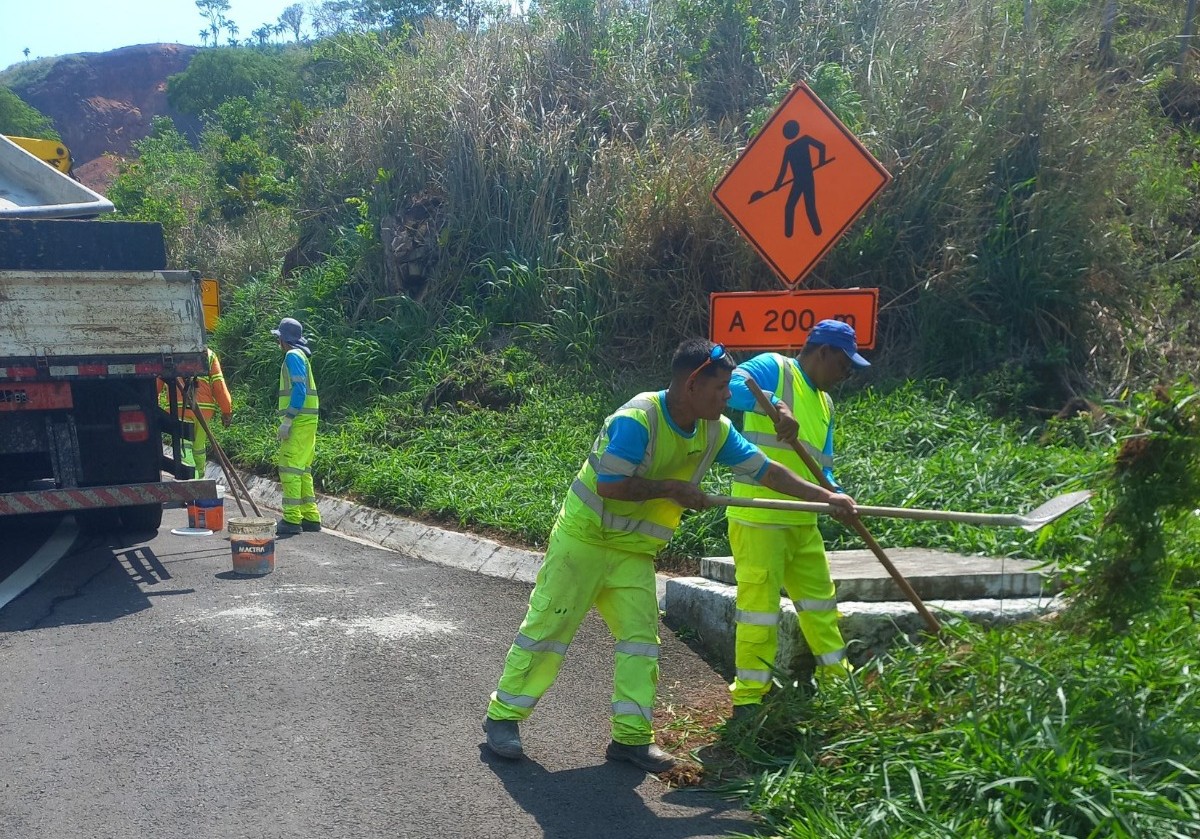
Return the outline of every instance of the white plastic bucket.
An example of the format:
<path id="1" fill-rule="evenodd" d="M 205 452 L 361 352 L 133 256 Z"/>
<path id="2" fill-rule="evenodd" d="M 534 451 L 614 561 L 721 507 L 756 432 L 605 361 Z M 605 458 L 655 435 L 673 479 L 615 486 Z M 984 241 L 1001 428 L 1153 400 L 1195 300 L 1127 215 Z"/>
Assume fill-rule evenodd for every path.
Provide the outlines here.
<path id="1" fill-rule="evenodd" d="M 258 576 L 268 574 L 274 570 L 275 558 L 275 520 L 268 518 L 252 518 L 230 518 L 227 524 L 230 540 L 233 568 L 234 573 Z"/>

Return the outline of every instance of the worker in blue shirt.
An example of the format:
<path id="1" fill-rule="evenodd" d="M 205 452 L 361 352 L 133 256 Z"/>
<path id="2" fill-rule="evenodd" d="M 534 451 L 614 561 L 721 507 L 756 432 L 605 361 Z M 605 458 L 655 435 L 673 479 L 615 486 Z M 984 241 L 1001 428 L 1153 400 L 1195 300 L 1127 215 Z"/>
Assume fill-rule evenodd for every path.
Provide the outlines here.
<path id="1" fill-rule="evenodd" d="M 281 366 L 278 393 L 278 411 L 280 422 L 277 436 L 280 443 L 277 458 L 282 494 L 283 518 L 277 523 L 276 532 L 278 536 L 288 536 L 307 531 L 321 531 L 321 518 L 316 502 L 312 473 L 319 409 L 319 399 L 311 363 L 311 352 L 299 321 L 285 317 L 271 333 L 278 338 L 285 355 Z"/>
<path id="2" fill-rule="evenodd" d="M 816 661 L 816 678 L 848 674 L 852 669 L 838 624 L 836 594 L 815 513 L 732 506 L 727 509 L 729 539 L 734 557 L 737 586 L 735 621 L 735 678 L 731 687 L 735 718 L 749 715 L 770 689 L 777 650 L 781 588 L 794 602 L 801 632 Z M 769 456 L 810 481 L 819 482 L 791 445 L 798 440 L 834 487 L 834 407 L 827 391 L 847 377 L 853 368 L 870 365 L 858 352 L 854 328 L 838 320 L 824 320 L 814 325 L 798 358 L 765 352 L 740 364 L 731 380 L 729 408 L 744 412 L 743 433 Z M 747 498 L 786 498 L 755 480 L 735 475 L 732 496 Z M 778 413 L 777 424 L 766 415 L 745 382 L 750 378 L 767 394 Z"/>

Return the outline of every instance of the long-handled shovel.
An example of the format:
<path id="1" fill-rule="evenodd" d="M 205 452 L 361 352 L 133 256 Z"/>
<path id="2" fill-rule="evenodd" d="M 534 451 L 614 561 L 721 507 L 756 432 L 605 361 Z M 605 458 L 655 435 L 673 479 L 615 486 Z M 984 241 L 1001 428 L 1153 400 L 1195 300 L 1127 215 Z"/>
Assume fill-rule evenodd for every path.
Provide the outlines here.
<path id="1" fill-rule="evenodd" d="M 869 548 L 913 605 L 934 635 L 940 634 L 940 624 L 928 610 L 919 596 L 891 561 L 857 515 L 851 521 L 851 525 Z M 791 440 L 791 446 L 825 489 L 833 490 L 833 486 L 825 476 L 823 471 L 809 452 L 796 440 Z M 744 379 L 756 400 L 773 422 L 777 424 L 779 417 L 778 411 L 756 382 L 748 376 Z M 763 502 L 762 506 L 767 506 L 767 502 L 801 505 L 811 502 L 775 502 L 769 499 L 738 499 L 720 496 L 710 496 L 710 502 L 716 503 L 739 504 L 744 501 Z M 829 505 L 815 504 L 822 512 L 829 512 Z M 759 502 L 745 506 L 760 506 Z M 797 509 L 797 507 L 789 506 L 783 509 Z M 858 507 L 861 516 L 863 508 Z"/>
<path id="2" fill-rule="evenodd" d="M 747 204 L 752 204 L 792 183 L 794 178 L 789 178 L 778 185 L 768 190 L 757 190 L 753 192 Z M 813 167 L 813 172 L 833 162 L 836 158 L 830 157 L 823 162 Z"/>
<path id="3" fill-rule="evenodd" d="M 1089 499 L 1092 493 L 1086 490 L 1058 495 L 1026 514 L 1004 514 L 963 512 L 929 509 L 856 505 L 857 515 L 932 521 L 945 521 L 987 526 L 1020 527 L 1029 532 L 1033 532 L 1052 522 Z M 771 499 L 740 498 L 715 495 L 708 495 L 709 506 L 729 506 L 752 507 L 822 513 L 834 512 L 832 505 L 822 503 Z"/>

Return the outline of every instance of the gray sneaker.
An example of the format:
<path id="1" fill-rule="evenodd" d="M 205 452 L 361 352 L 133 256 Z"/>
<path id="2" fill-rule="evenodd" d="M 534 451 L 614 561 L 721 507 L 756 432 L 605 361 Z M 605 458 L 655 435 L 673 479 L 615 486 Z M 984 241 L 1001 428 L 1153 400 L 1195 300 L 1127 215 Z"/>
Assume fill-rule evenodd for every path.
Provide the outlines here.
<path id="1" fill-rule="evenodd" d="M 523 748 L 520 738 L 518 722 L 509 720 L 495 720 L 488 717 L 484 720 L 482 728 L 486 735 L 486 745 L 492 752 L 501 757 L 509 759 L 517 759 L 523 756 Z"/>
<path id="2" fill-rule="evenodd" d="M 292 523 L 282 519 L 277 521 L 276 536 L 282 537 L 296 535 L 302 533 L 303 529 L 301 523 Z"/>
<path id="3" fill-rule="evenodd" d="M 606 750 L 606 758 L 610 760 L 629 762 L 649 773 L 658 774 L 667 771 L 678 765 L 679 761 L 654 744 L 636 745 L 623 744 L 616 741 L 611 741 Z"/>

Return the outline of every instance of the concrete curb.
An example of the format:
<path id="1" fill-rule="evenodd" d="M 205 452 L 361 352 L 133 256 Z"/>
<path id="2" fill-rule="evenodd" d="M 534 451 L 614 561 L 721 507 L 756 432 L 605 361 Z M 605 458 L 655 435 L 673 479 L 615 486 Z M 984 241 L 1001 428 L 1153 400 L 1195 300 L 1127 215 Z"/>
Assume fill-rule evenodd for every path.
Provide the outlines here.
<path id="1" fill-rule="evenodd" d="M 533 583 L 541 566 L 544 554 L 507 546 L 485 538 L 435 527 L 331 496 L 318 496 L 317 504 L 324 525 L 330 529 L 427 561 L 500 578 Z M 279 481 L 238 472 L 256 505 L 274 515 L 282 509 Z M 205 476 L 224 483 L 226 475 L 210 464 Z M 226 487 L 227 506 L 237 504 Z"/>

